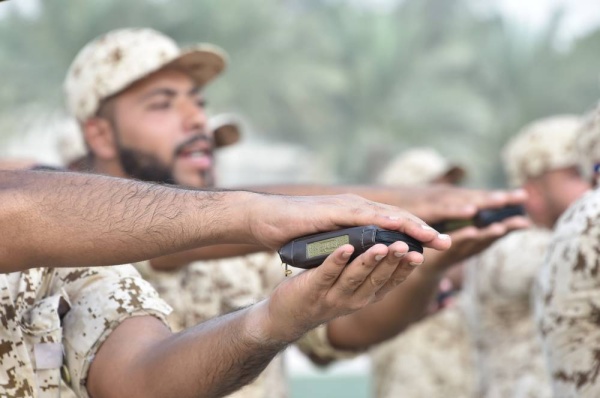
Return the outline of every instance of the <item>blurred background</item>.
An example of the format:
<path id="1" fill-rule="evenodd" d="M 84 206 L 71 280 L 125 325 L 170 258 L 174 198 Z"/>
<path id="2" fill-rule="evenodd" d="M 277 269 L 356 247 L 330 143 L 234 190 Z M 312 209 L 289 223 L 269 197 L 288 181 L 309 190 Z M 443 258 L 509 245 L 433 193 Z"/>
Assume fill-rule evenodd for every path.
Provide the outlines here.
<path id="1" fill-rule="evenodd" d="M 598 57 L 600 53 L 600 8 L 590 0 L 304 0 L 127 0 L 11 0 L 0 3 L 0 157 L 25 157 L 52 164 L 58 164 L 57 137 L 74 125 L 64 116 L 61 86 L 68 66 L 84 43 L 111 29 L 134 26 L 153 27 L 171 36 L 183 45 L 204 42 L 216 44 L 228 51 L 231 61 L 226 73 L 207 89 L 210 113 L 235 112 L 244 120 L 244 142 L 220 153 L 221 184 L 288 182 L 370 183 L 391 157 L 412 146 L 431 146 L 469 170 L 468 186 L 503 187 L 498 149 L 528 121 L 557 113 L 581 113 L 593 107 L 600 97 Z M 290 361 L 295 397 L 332 397 L 325 384 L 345 376 L 346 397 L 368 397 L 368 361 L 362 359 L 320 374 L 292 354 Z"/>
<path id="2" fill-rule="evenodd" d="M 224 75 L 208 88 L 209 110 L 214 113 L 226 111 L 239 113 L 246 120 L 245 143 L 223 154 L 224 183 L 286 181 L 356 182 L 368 183 L 394 154 L 414 145 L 430 145 L 471 171 L 468 185 L 490 187 L 503 185 L 497 149 L 526 122 L 554 113 L 582 112 L 595 105 L 600 93 L 597 55 L 600 51 L 600 10 L 593 1 L 519 0 L 260 0 L 200 0 L 88 0 L 11 0 L 0 4 L 0 141 L 2 145 L 0 155 L 33 156 L 56 163 L 52 140 L 58 130 L 63 129 L 61 84 L 67 68 L 77 51 L 89 40 L 109 30 L 127 26 L 149 26 L 162 31 L 186 45 L 200 41 L 217 44 L 229 52 L 231 64 Z M 275 151 L 265 149 L 266 144 L 277 144 Z M 275 157 L 263 155 L 274 151 Z"/>

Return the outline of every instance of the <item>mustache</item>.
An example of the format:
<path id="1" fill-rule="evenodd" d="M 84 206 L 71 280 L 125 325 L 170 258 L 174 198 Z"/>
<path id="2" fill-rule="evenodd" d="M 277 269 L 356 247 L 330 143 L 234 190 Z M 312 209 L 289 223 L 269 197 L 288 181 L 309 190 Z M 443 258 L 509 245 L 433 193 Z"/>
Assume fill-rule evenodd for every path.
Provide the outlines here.
<path id="1" fill-rule="evenodd" d="M 212 153 L 212 151 L 214 144 L 212 139 L 206 135 L 204 134 L 197 134 L 192 136 L 177 146 L 174 151 L 176 157 L 177 156 L 182 153 L 181 152 L 185 150 L 186 147 L 190 145 L 200 141 L 204 141 L 208 143 L 210 147 L 209 153 Z"/>

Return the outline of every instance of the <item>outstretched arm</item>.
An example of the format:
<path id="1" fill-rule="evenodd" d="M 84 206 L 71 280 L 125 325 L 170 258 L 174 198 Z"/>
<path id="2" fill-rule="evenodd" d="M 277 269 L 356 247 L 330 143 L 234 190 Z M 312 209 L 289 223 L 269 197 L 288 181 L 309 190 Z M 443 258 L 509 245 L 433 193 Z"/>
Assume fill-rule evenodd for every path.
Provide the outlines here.
<path id="1" fill-rule="evenodd" d="M 250 192 L 196 191 L 108 177 L 73 173 L 28 171 L 0 171 L 0 228 L 4 234 L 0 246 L 0 271 L 7 272 L 42 266 L 87 266 L 119 264 L 147 259 L 204 245 L 230 243 L 243 243 L 262 246 L 274 250 L 290 240 L 299 236 L 351 226 L 374 224 L 384 228 L 405 232 L 431 247 L 444 249 L 450 245 L 448 240 L 439 239 L 437 232 L 426 228 L 422 221 L 408 213 L 392 206 L 379 204 L 351 195 L 299 197 L 259 194 Z"/>
<path id="2" fill-rule="evenodd" d="M 449 219 L 461 219 L 473 217 L 477 211 L 482 209 L 502 207 L 507 205 L 522 204 L 526 197 L 523 190 L 505 191 L 494 191 L 460 188 L 445 184 L 435 184 L 417 187 L 403 186 L 390 187 L 386 186 L 356 185 L 312 185 L 298 184 L 296 185 L 289 185 L 255 186 L 243 188 L 258 192 L 273 193 L 291 195 L 333 195 L 349 193 L 358 195 L 373 201 L 401 207 L 414 214 L 429 223 L 437 222 Z"/>
<path id="3" fill-rule="evenodd" d="M 521 204 L 525 198 L 524 192 L 520 190 L 514 191 L 490 191 L 459 188 L 440 184 L 423 187 L 393 187 L 352 185 L 346 186 L 308 185 L 287 185 L 255 186 L 247 188 L 253 191 L 291 195 L 329 195 L 349 193 L 356 194 L 371 200 L 404 208 L 428 222 L 436 222 L 444 220 L 470 218 L 480 209 L 500 207 L 508 205 Z M 152 267 L 159 270 L 169 270 L 184 266 L 194 261 L 230 257 L 247 254 L 267 249 L 259 246 L 214 246 L 196 249 L 151 260 Z"/>
<path id="4" fill-rule="evenodd" d="M 310 329 L 339 316 L 348 314 L 380 299 L 410 271 L 404 259 L 399 255 L 405 252 L 405 243 L 396 243 L 388 247 L 377 244 L 346 266 L 353 249 L 348 244 L 338 249 L 319 267 L 287 280 L 277 288 L 270 298 L 251 307 L 208 321 L 177 335 L 171 335 L 159 321 L 150 317 L 133 318 L 123 322 L 100 348 L 90 368 L 87 386 L 91 396 L 102 398 L 111 397 L 162 397 L 166 396 L 187 397 L 214 397 L 226 395 L 254 379 L 277 353 Z"/>
<path id="5" fill-rule="evenodd" d="M 453 247 L 444 252 L 429 251 L 425 253 L 425 262 L 417 267 L 404 284 L 387 296 L 385 300 L 346 317 L 339 318 L 329 323 L 327 332 L 330 343 L 337 348 L 353 350 L 363 349 L 393 337 L 424 316 L 437 291 L 438 283 L 449 268 L 465 259 L 482 251 L 498 239 L 513 230 L 529 226 L 528 221 L 522 217 L 514 217 L 480 230 L 473 227 L 464 228 L 452 234 Z M 420 263 L 423 259 L 415 263 L 412 259 L 413 264 Z"/>

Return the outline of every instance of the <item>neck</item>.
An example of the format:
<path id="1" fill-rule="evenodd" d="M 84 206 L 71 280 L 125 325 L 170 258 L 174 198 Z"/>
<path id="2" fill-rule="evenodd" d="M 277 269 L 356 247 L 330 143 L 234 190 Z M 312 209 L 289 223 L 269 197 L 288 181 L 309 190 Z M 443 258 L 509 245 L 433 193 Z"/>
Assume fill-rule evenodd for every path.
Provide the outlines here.
<path id="1" fill-rule="evenodd" d="M 124 171 L 122 167 L 116 162 L 110 162 L 99 160 L 94 158 L 91 163 L 91 167 L 90 171 L 94 173 L 107 175 L 110 176 L 124 178 L 130 178 Z"/>

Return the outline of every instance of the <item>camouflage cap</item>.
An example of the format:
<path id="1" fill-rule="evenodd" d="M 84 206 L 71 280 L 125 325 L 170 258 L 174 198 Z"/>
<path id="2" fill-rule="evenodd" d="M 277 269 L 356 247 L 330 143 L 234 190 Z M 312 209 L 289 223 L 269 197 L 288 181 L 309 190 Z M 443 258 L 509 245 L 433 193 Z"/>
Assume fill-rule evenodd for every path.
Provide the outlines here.
<path id="1" fill-rule="evenodd" d="M 522 186 L 529 178 L 537 177 L 551 170 L 577 166 L 577 157 L 575 149 L 575 140 L 577 132 L 581 124 L 581 117 L 574 115 L 559 115 L 538 120 L 527 125 L 514 136 L 505 146 L 502 155 L 504 166 L 511 186 L 516 187 Z"/>
<path id="2" fill-rule="evenodd" d="M 436 179 L 447 176 L 455 183 L 459 182 L 465 175 L 464 169 L 451 163 L 436 151 L 435 149 L 427 147 L 418 147 L 406 151 L 395 157 L 379 176 L 378 183 L 385 185 L 425 185 L 434 182 Z"/>
<path id="3" fill-rule="evenodd" d="M 576 140 L 576 149 L 578 157 L 579 167 L 582 175 L 589 181 L 593 183 L 599 174 L 598 165 L 600 165 L 600 104 L 596 109 L 592 111 L 585 116 L 581 127 L 578 132 Z"/>
<path id="4" fill-rule="evenodd" d="M 167 66 L 174 66 L 188 73 L 199 86 L 203 86 L 219 74 L 226 67 L 226 54 L 216 46 L 202 44 L 186 49 L 180 49 L 172 39 L 152 29 L 140 28 L 131 28 L 109 32 L 86 45 L 78 54 L 69 69 L 64 84 L 67 107 L 70 113 L 80 121 L 84 121 L 96 113 L 102 100 L 120 92 L 135 82 Z"/>

